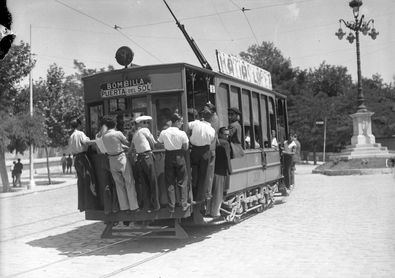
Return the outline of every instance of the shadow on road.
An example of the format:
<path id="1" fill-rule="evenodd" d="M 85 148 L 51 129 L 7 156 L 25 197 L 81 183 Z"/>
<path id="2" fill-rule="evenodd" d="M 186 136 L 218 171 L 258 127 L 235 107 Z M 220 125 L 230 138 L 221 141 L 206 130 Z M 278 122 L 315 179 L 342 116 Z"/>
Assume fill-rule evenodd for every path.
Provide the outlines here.
<path id="1" fill-rule="evenodd" d="M 65 233 L 47 237 L 27 242 L 27 244 L 33 247 L 50 248 L 54 248 L 60 252 L 60 255 L 65 255 L 69 257 L 82 256 L 94 256 L 117 255 L 139 253 L 150 253 L 167 252 L 170 250 L 175 250 L 184 246 L 210 238 L 210 236 L 225 229 L 227 229 L 232 226 L 227 224 L 212 226 L 194 226 L 184 227 L 190 238 L 181 240 L 175 239 L 160 239 L 147 237 L 138 232 L 132 233 L 130 238 L 122 238 L 118 237 L 102 239 L 101 234 L 105 225 L 101 222 L 95 223 L 79 227 L 71 231 Z M 122 224 L 119 224 L 117 229 L 122 228 Z"/>

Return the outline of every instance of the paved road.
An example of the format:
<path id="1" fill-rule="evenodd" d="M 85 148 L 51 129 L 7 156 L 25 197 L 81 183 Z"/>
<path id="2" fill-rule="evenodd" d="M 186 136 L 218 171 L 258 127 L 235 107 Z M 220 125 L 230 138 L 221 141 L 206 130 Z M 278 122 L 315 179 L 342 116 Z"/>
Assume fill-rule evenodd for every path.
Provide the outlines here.
<path id="1" fill-rule="evenodd" d="M 103 223 L 83 220 L 83 214 L 76 211 L 76 187 L 71 186 L 45 192 L 1 199 L 1 276 L 34 277 L 226 277 L 395 277 L 395 179 L 390 175 L 346 176 L 326 176 L 310 174 L 312 166 L 299 165 L 296 177 L 297 186 L 286 202 L 235 225 L 227 225 L 216 227 L 188 227 L 191 238 L 187 240 L 137 239 L 100 239 Z"/>

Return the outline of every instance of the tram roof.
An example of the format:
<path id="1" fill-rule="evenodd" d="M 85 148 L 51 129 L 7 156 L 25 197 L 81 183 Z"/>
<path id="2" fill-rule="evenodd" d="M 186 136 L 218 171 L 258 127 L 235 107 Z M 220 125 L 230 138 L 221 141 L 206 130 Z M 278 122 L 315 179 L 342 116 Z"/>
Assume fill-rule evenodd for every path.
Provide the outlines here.
<path id="1" fill-rule="evenodd" d="M 82 80 L 89 79 L 104 75 L 111 73 L 122 72 L 126 71 L 143 70 L 155 69 L 166 68 L 188 68 L 192 69 L 209 74 L 214 74 L 223 78 L 250 86 L 250 87 L 254 87 L 260 90 L 268 91 L 269 92 L 275 94 L 275 95 L 285 99 L 287 98 L 287 96 L 278 92 L 260 86 L 228 75 L 215 71 L 207 69 L 202 68 L 191 64 L 185 63 L 169 63 L 165 64 L 158 64 L 146 65 L 142 66 L 136 65 L 131 67 L 125 68 L 109 71 L 97 73 L 88 76 L 82 77 Z"/>

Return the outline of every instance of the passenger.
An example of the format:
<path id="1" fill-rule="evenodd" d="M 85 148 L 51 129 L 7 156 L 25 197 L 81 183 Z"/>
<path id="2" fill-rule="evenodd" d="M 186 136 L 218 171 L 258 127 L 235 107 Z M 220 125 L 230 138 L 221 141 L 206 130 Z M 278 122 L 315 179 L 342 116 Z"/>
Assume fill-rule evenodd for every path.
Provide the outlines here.
<path id="1" fill-rule="evenodd" d="M 152 150 L 157 142 L 156 141 L 148 128 L 149 122 L 153 118 L 149 116 L 140 116 L 135 119 L 138 128 L 133 137 L 132 142 L 137 154 L 136 169 L 135 178 L 138 184 L 143 204 L 143 208 L 149 212 L 153 209 L 158 211 L 160 208 L 158 186 L 154 161 L 154 157 Z"/>
<path id="2" fill-rule="evenodd" d="M 244 152 L 241 145 L 241 130 L 241 126 L 239 122 L 240 118 L 240 112 L 238 108 L 233 107 L 228 109 L 228 115 L 230 124 L 229 127 L 229 140 L 231 147 L 231 158 L 235 158 L 244 156 Z"/>
<path id="3" fill-rule="evenodd" d="M 103 124 L 109 129 L 103 135 L 102 139 L 109 158 L 110 170 L 116 186 L 116 190 L 118 198 L 120 210 L 123 211 L 132 210 L 136 210 L 139 208 L 133 175 L 131 167 L 127 160 L 124 147 L 129 145 L 129 143 L 121 131 L 115 130 L 116 122 L 111 116 L 103 116 Z"/>
<path id="4" fill-rule="evenodd" d="M 187 203 L 188 195 L 188 181 L 185 157 L 189 141 L 186 133 L 180 129 L 183 123 L 182 117 L 175 113 L 171 117 L 171 126 L 161 132 L 157 142 L 163 143 L 165 148 L 165 178 L 167 187 L 168 205 L 169 212 L 174 212 L 176 203 L 181 204 L 182 210 L 186 211 L 190 205 Z M 175 197 L 179 195 L 179 200 Z"/>
<path id="5" fill-rule="evenodd" d="M 69 139 L 69 152 L 73 154 L 74 158 L 74 165 L 77 175 L 78 201 L 78 208 L 81 212 L 87 209 L 96 209 L 98 206 L 96 182 L 93 167 L 87 155 L 88 146 L 94 144 L 94 141 L 92 141 L 80 130 L 81 126 L 81 120 L 74 120 L 71 122 L 71 126 L 74 130 Z"/>
<path id="6" fill-rule="evenodd" d="M 254 147 L 251 143 L 251 138 L 249 128 L 246 132 L 245 140 L 246 148 L 246 149 L 250 149 L 255 148 L 255 149 L 260 148 L 260 147 L 259 143 L 255 140 L 254 141 Z"/>
<path id="7" fill-rule="evenodd" d="M 279 147 L 278 142 L 276 138 L 276 132 L 277 131 L 273 130 L 271 131 L 272 135 L 271 147 L 276 150 L 279 150 Z"/>
<path id="8" fill-rule="evenodd" d="M 211 157 L 210 158 L 207 172 L 207 183 L 208 185 L 207 190 L 207 194 L 211 196 L 213 181 L 214 176 L 215 160 L 215 152 L 218 139 L 219 121 L 218 115 L 217 115 L 215 106 L 210 102 L 207 102 L 203 108 L 211 113 L 210 123 L 213 128 L 214 128 L 215 132 L 215 140 L 213 140 L 210 146 Z"/>
<path id="9" fill-rule="evenodd" d="M 215 218 L 220 216 L 220 209 L 222 202 L 224 193 L 226 192 L 228 188 L 226 188 L 228 177 L 232 172 L 230 157 L 230 145 L 228 141 L 229 134 L 229 130 L 225 127 L 220 127 L 218 135 L 219 139 L 219 143 L 216 148 L 215 171 L 214 181 L 213 188 L 213 197 L 210 204 L 210 215 Z"/>
<path id="10" fill-rule="evenodd" d="M 117 187 L 112 176 L 110 162 L 107 156 L 100 156 L 95 159 L 94 164 L 96 172 L 96 176 L 98 192 L 98 197 L 101 204 L 103 204 L 104 212 L 105 215 L 108 215 L 112 213 L 116 213 L 120 210 L 119 203 L 117 195 Z M 108 152 L 103 142 L 103 135 L 108 131 L 108 127 L 104 121 L 103 117 L 100 121 L 101 123 L 101 127 L 99 131 L 95 136 L 95 141 L 97 148 L 96 150 L 98 154 L 107 154 Z"/>
<path id="11" fill-rule="evenodd" d="M 297 138 L 297 134 L 295 133 L 293 136 L 293 141 L 296 145 L 294 159 L 294 163 L 299 163 L 301 160 L 301 154 L 300 156 L 301 150 L 301 145 Z"/>
<path id="12" fill-rule="evenodd" d="M 193 108 L 188 108 L 188 122 L 191 122 L 197 119 L 198 115 L 197 110 Z"/>
<path id="13" fill-rule="evenodd" d="M 194 198 L 197 203 L 201 203 L 211 198 L 211 192 L 207 192 L 208 186 L 208 168 L 211 155 L 210 146 L 215 138 L 215 130 L 211 126 L 210 122 L 211 114 L 209 111 L 203 109 L 200 113 L 201 120 L 196 120 L 188 123 L 190 135 L 191 151 L 190 155 L 191 159 L 192 175 L 192 185 Z"/>
<path id="14" fill-rule="evenodd" d="M 293 142 L 292 137 L 289 137 L 284 143 L 284 149 L 282 153 L 283 154 L 284 168 L 284 177 L 285 183 L 289 190 L 294 184 L 294 166 L 293 158 L 295 154 L 296 150 L 296 145 L 294 141 Z"/>

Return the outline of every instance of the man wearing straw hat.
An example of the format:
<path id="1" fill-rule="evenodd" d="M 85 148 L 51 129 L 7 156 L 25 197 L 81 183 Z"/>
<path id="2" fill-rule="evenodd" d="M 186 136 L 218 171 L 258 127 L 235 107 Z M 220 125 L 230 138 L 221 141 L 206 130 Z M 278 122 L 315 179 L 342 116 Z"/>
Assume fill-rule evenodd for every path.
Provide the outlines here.
<path id="1" fill-rule="evenodd" d="M 140 116 L 135 119 L 138 128 L 136 132 L 133 136 L 132 142 L 136 151 L 137 157 L 135 178 L 141 192 L 143 204 L 143 209 L 149 212 L 153 209 L 158 211 L 160 208 L 159 197 L 156 173 L 154 161 L 154 157 L 152 150 L 157 142 L 156 141 L 148 128 L 152 117 L 144 115 L 145 116 Z"/>

